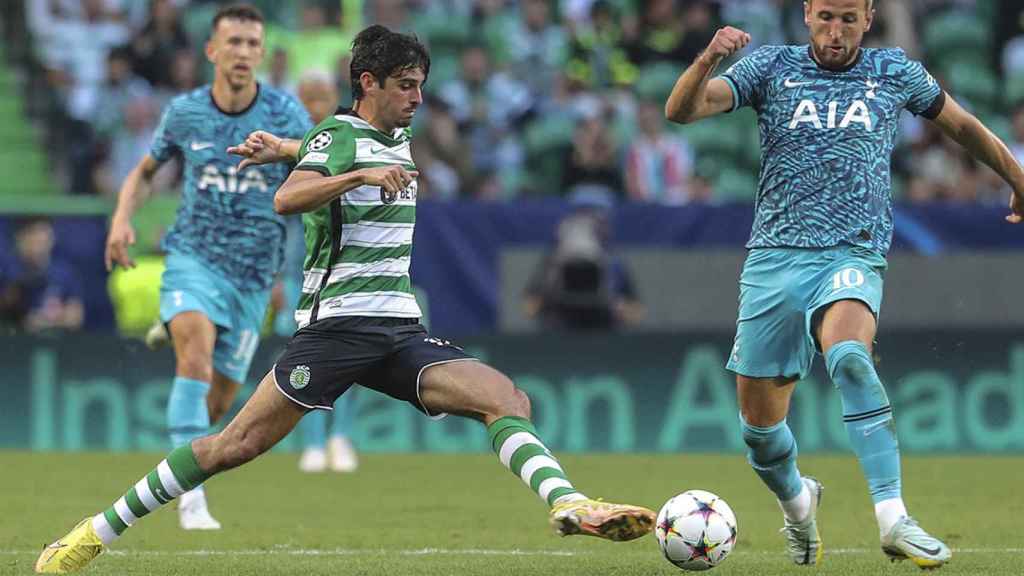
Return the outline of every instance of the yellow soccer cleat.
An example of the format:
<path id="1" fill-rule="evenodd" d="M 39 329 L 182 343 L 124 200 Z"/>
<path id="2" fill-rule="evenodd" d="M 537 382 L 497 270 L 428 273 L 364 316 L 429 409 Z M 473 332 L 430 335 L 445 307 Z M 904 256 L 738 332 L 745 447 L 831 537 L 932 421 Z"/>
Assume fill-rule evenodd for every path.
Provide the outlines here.
<path id="1" fill-rule="evenodd" d="M 550 523 L 557 533 L 563 536 L 581 534 L 594 536 L 614 541 L 626 541 L 635 539 L 647 534 L 653 529 L 657 515 L 651 510 L 638 506 L 614 504 L 592 499 L 586 499 L 561 503 L 553 507 L 551 511 Z"/>
<path id="2" fill-rule="evenodd" d="M 96 533 L 92 525 L 92 516 L 81 521 L 75 528 L 64 537 L 45 547 L 35 565 L 35 573 L 67 573 L 77 571 L 84 567 L 97 556 L 104 551 L 104 545 Z"/>

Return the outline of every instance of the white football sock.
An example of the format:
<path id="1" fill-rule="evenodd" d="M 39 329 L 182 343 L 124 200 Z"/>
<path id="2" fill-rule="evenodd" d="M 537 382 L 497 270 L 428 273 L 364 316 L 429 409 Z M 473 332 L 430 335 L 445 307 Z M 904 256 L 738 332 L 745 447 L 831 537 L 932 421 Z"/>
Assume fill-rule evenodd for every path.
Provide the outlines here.
<path id="1" fill-rule="evenodd" d="M 796 497 L 785 501 L 779 500 L 779 504 L 783 511 L 785 517 L 791 522 L 800 522 L 806 519 L 810 513 L 812 501 L 811 494 L 805 482 L 801 481 L 801 491 Z"/>
<path id="2" fill-rule="evenodd" d="M 894 525 L 902 518 L 909 515 L 901 498 L 893 498 L 878 502 L 874 506 L 877 519 L 881 535 L 883 536 L 889 533 Z"/>

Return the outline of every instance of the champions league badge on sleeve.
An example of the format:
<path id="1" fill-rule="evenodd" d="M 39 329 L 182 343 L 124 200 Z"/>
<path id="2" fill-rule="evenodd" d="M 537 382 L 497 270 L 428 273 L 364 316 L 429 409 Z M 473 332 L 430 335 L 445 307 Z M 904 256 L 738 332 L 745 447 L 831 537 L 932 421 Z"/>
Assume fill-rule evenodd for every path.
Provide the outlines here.
<path id="1" fill-rule="evenodd" d="M 315 152 L 323 150 L 330 146 L 333 140 L 333 139 L 329 131 L 323 131 L 312 138 L 307 145 L 307 152 Z"/>

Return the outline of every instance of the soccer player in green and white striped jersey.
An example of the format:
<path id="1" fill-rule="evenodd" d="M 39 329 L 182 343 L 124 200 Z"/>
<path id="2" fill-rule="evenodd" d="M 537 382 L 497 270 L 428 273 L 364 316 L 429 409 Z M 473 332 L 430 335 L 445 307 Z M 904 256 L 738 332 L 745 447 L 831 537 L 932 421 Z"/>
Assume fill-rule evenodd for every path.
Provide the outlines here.
<path id="1" fill-rule="evenodd" d="M 233 421 L 223 431 L 178 448 L 104 512 L 88 518 L 43 551 L 35 567 L 38 572 L 68 572 L 82 568 L 140 518 L 212 476 L 252 460 L 282 439 L 310 409 L 326 409 L 355 382 L 409 403 L 428 416 L 437 418 L 451 412 L 483 422 L 499 459 L 550 507 L 551 524 L 560 535 L 586 534 L 617 541 L 637 538 L 651 531 L 656 515 L 649 509 L 588 499 L 572 485 L 557 459 L 548 451 L 531 423 L 529 398 L 504 375 L 445 340 L 430 336 L 418 321 L 420 311 L 411 291 L 408 271 L 415 219 L 416 173 L 409 148 L 409 126 L 422 98 L 421 90 L 430 68 L 429 55 L 416 38 L 373 25 L 355 38 L 351 66 L 354 106 L 321 123 L 301 142 L 283 141 L 268 133 L 256 132 L 233 151 L 247 157 L 239 167 L 284 159 L 300 161 L 275 197 L 275 209 L 282 214 L 303 213 L 307 248 L 303 294 L 296 316 L 300 327 L 277 363 Z"/>

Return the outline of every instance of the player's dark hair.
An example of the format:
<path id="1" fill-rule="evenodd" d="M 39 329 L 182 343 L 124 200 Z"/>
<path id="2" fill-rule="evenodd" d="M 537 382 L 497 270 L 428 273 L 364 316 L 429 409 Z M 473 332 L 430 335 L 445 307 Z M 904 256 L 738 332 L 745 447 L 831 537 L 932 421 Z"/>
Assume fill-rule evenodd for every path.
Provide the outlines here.
<path id="1" fill-rule="evenodd" d="M 353 41 L 350 74 L 353 100 L 360 100 L 365 96 L 359 81 L 361 74 L 366 71 L 373 75 L 379 85 L 383 86 L 386 79 L 410 69 L 418 68 L 422 70 L 425 78 L 429 75 L 430 58 L 426 48 L 414 34 L 405 34 L 393 32 L 381 25 L 373 25 L 360 32 Z"/>
<path id="2" fill-rule="evenodd" d="M 212 20 L 211 31 L 216 31 L 219 22 L 223 19 L 233 19 L 243 21 L 251 21 L 263 24 L 264 18 L 261 11 L 256 7 L 249 4 L 240 3 L 225 6 L 219 9 L 214 16 Z"/>

